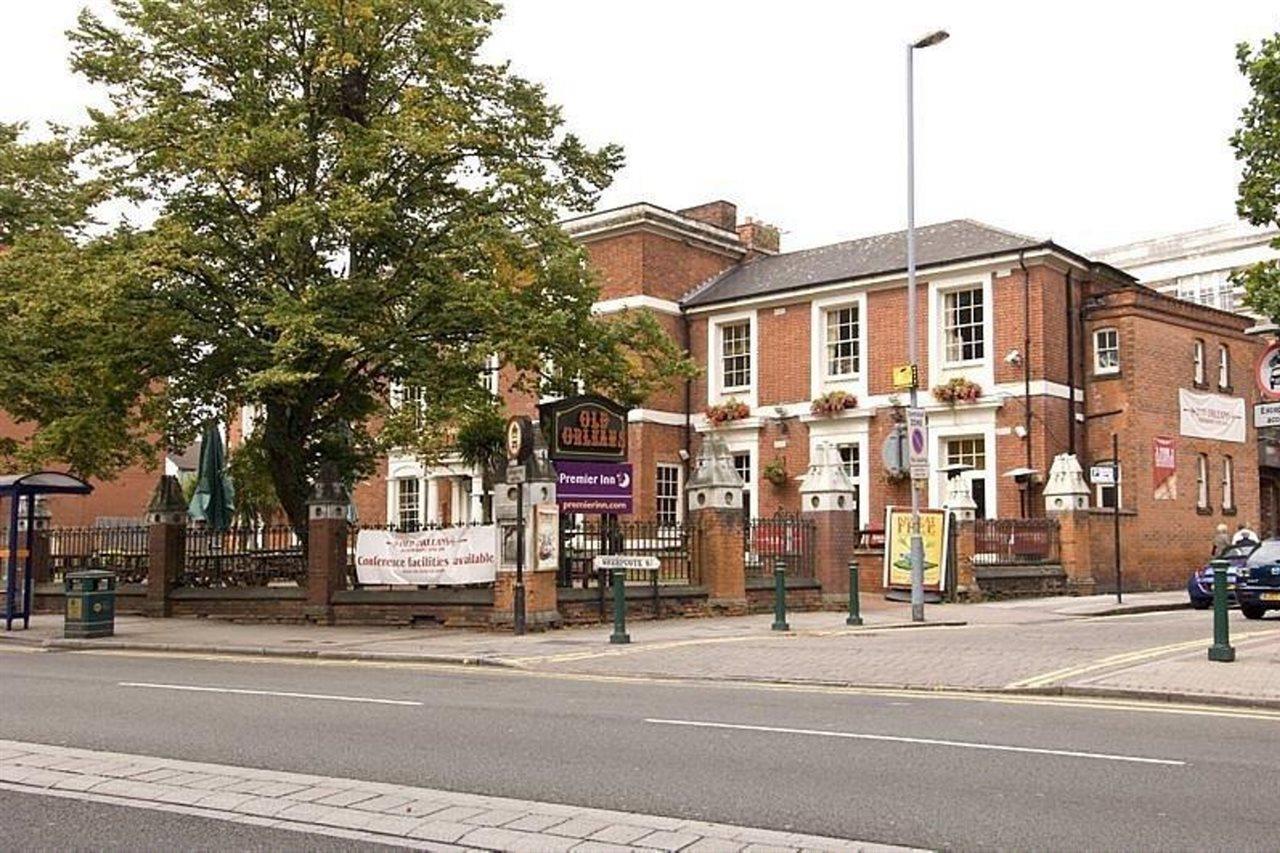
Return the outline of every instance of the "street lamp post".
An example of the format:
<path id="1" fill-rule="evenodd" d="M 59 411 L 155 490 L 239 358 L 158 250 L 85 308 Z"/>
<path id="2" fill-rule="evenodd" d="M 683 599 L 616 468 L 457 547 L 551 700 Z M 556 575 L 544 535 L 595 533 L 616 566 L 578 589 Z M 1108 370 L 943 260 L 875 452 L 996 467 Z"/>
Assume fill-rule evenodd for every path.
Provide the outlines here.
<path id="1" fill-rule="evenodd" d="M 918 350 L 914 202 L 914 152 L 913 61 L 914 51 L 938 44 L 950 36 L 945 30 L 937 30 L 907 45 L 906 61 L 907 95 L 907 245 L 908 361 L 917 373 Z M 910 558 L 911 572 L 911 613 L 913 622 L 924 622 L 923 568 L 924 558 L 920 528 L 919 491 L 917 483 L 914 479 L 911 484 Z M 910 389 L 910 408 L 918 408 L 918 382 L 913 382 Z"/>

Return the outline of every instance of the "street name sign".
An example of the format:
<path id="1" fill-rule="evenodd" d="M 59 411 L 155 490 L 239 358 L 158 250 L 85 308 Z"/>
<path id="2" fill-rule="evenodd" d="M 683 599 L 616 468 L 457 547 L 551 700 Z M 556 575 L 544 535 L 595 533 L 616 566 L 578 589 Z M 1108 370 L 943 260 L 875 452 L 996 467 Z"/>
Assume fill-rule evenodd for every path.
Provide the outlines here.
<path id="1" fill-rule="evenodd" d="M 595 570 L 605 570 L 616 571 L 623 570 L 656 571 L 660 569 L 660 559 L 655 556 L 615 555 L 600 555 L 595 557 L 593 562 Z"/>
<path id="2" fill-rule="evenodd" d="M 1115 470 L 1113 466 L 1109 465 L 1098 465 L 1090 467 L 1090 482 L 1096 485 L 1115 485 Z"/>

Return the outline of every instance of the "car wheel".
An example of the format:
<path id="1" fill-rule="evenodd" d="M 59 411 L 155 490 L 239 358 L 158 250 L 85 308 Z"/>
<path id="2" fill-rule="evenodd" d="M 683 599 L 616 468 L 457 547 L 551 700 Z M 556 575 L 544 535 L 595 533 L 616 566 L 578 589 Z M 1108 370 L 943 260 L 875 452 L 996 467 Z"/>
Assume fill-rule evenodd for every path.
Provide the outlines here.
<path id="1" fill-rule="evenodd" d="M 1193 609 L 1200 610 L 1208 609 L 1211 605 L 1211 600 L 1199 599 L 1192 599 L 1190 604 Z"/>
<path id="2" fill-rule="evenodd" d="M 1265 612 L 1265 608 L 1259 605 L 1253 604 L 1241 604 L 1241 611 L 1245 618 L 1252 620 L 1262 619 Z"/>

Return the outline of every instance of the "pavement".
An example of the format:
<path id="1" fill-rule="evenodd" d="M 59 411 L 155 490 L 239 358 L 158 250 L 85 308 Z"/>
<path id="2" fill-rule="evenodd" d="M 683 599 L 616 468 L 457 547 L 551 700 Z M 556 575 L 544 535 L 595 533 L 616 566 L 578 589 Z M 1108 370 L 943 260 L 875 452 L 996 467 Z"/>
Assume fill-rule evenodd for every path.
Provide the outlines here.
<path id="1" fill-rule="evenodd" d="M 486 850 L 593 853 L 628 850 L 751 853 L 767 851 L 890 851 L 898 848 L 843 839 L 617 811 L 486 796 L 418 787 L 13 741 L 0 741 L 0 789 L 99 804 L 113 804 L 218 820 L 241 827 L 250 826 L 436 851 Z"/>
<path id="2" fill-rule="evenodd" d="M 0 644 L 19 644 L 51 650 L 101 649 L 345 660 L 487 665 L 538 671 L 627 677 L 815 684 L 904 689 L 1100 695 L 1154 700 L 1280 707 L 1280 618 L 1249 621 L 1233 610 L 1230 623 L 1238 660 L 1228 665 L 1206 661 L 1212 634 L 1212 612 L 1188 610 L 1184 591 L 1129 594 L 1119 606 L 1111 596 L 1041 598 L 972 604 L 929 605 L 925 624 L 911 623 L 908 605 L 867 596 L 863 601 L 863 626 L 846 626 L 844 613 L 789 613 L 790 632 L 771 631 L 772 615 L 637 622 L 629 623 L 630 645 L 610 645 L 611 625 L 585 626 L 514 637 L 511 633 L 421 628 L 240 623 L 211 619 L 118 618 L 113 639 L 64 640 L 61 616 L 36 616 L 29 630 L 0 635 Z"/>

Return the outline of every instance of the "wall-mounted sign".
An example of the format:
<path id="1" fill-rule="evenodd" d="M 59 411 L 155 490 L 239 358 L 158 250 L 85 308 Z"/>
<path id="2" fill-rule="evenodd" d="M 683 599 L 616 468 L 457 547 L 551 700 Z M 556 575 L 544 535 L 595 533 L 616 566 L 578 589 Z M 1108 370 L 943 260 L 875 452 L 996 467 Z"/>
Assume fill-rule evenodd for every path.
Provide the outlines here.
<path id="1" fill-rule="evenodd" d="M 1175 443 L 1174 439 L 1166 437 L 1154 437 L 1153 442 L 1153 487 L 1155 500 L 1177 500 L 1177 473 Z"/>
<path id="2" fill-rule="evenodd" d="M 1280 400 L 1280 340 L 1269 345 L 1261 355 L 1255 369 L 1255 381 L 1258 389 L 1264 398 L 1270 400 Z"/>
<path id="3" fill-rule="evenodd" d="M 1242 443 L 1246 441 L 1246 427 L 1245 404 L 1243 398 L 1179 389 L 1180 419 L 1180 434 L 1187 437 L 1203 438 Z"/>
<path id="4" fill-rule="evenodd" d="M 632 466 L 627 463 L 614 463 L 558 461 L 554 463 L 557 474 L 556 500 L 562 512 L 629 514 L 633 511 L 632 489 L 633 485 Z"/>
<path id="5" fill-rule="evenodd" d="M 594 395 L 584 395 L 551 402 L 540 406 L 540 421 L 546 425 L 549 455 L 552 460 L 613 461 L 625 461 L 627 457 L 627 409 L 611 400 Z"/>
<path id="6" fill-rule="evenodd" d="M 1110 464 L 1090 466 L 1090 483 L 1094 485 L 1115 485 L 1115 468 Z"/>

